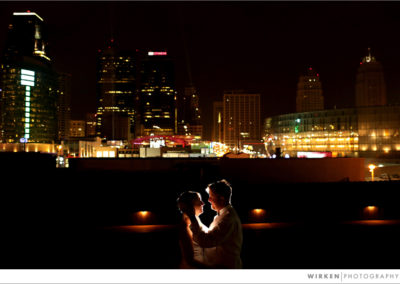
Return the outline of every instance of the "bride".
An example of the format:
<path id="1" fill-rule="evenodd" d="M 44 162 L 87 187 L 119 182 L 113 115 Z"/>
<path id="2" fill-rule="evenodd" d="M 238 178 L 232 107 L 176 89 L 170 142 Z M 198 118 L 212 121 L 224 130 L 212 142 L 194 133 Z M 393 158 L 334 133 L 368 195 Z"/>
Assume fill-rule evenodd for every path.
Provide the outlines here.
<path id="1" fill-rule="evenodd" d="M 203 214 L 203 208 L 204 204 L 199 193 L 191 191 L 187 191 L 182 193 L 177 200 L 178 207 L 181 213 L 182 213 L 182 217 L 178 225 L 179 239 L 179 243 L 181 251 L 181 262 L 179 268 L 193 269 L 198 268 L 210 268 L 205 264 L 204 249 L 199 246 L 193 239 L 193 236 L 190 227 L 191 222 L 189 216 L 183 212 L 188 212 L 188 210 L 195 210 L 195 215 L 201 225 L 203 230 L 207 230 L 207 227 L 202 224 L 199 219 L 199 215 Z"/>

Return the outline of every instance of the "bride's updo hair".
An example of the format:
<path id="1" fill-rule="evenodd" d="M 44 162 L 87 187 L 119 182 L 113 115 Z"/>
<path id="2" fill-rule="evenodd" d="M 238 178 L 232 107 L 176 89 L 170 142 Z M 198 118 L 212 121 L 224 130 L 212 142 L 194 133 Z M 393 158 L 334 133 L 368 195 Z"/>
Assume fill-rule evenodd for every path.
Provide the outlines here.
<path id="1" fill-rule="evenodd" d="M 178 208 L 181 212 L 182 214 L 182 208 L 185 207 L 189 207 L 193 205 L 193 201 L 194 201 L 199 198 L 200 198 L 199 193 L 191 191 L 187 191 L 182 193 L 181 193 L 177 200 L 177 204 Z"/>

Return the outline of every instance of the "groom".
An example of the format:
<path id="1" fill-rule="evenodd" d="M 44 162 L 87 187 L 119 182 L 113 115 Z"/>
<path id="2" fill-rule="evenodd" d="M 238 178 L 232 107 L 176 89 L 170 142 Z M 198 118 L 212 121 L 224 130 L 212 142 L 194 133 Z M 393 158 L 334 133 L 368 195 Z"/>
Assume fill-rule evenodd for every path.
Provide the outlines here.
<path id="1" fill-rule="evenodd" d="M 240 256 L 243 239 L 242 234 L 242 228 L 240 220 L 236 212 L 231 204 L 231 200 L 232 190 L 230 185 L 225 179 L 208 185 L 206 190 L 209 195 L 208 201 L 211 203 L 211 208 L 217 213 L 207 232 L 203 231 L 197 219 L 194 214 L 189 214 L 191 220 L 191 224 L 190 228 L 193 233 L 193 238 L 201 247 L 205 248 L 205 259 L 208 265 L 217 268 L 242 268 L 242 264 Z"/>

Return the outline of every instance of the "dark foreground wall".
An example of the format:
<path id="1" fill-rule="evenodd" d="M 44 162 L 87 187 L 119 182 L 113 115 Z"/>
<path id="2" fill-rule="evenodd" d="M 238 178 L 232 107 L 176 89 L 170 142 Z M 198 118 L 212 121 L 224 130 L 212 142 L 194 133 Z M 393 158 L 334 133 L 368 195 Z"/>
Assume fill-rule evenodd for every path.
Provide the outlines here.
<path id="1" fill-rule="evenodd" d="M 148 268 L 177 268 L 180 256 L 177 232 L 173 229 L 151 233 L 136 233 L 105 229 L 114 226 L 152 223 L 159 224 L 175 224 L 179 216 L 176 207 L 176 199 L 179 193 L 189 189 L 201 192 L 204 201 L 208 197 L 204 190 L 209 180 L 189 171 L 172 173 L 153 172 L 143 173 L 100 171 L 83 171 L 64 170 L 60 171 L 44 171 L 40 173 L 19 172 L 17 176 L 3 174 L 4 185 L 0 192 L 0 223 L 2 230 L 0 237 L 0 268 Z M 347 225 L 342 222 L 364 219 L 363 211 L 366 206 L 377 206 L 382 214 L 376 217 L 386 219 L 400 219 L 399 182 L 373 182 L 303 183 L 260 183 L 249 181 L 232 181 L 233 193 L 232 202 L 244 224 L 256 221 L 284 224 L 283 226 L 264 230 L 244 229 L 243 262 L 246 268 L 398 268 L 400 264 L 397 256 L 400 252 L 398 241 L 400 237 L 400 226 L 367 226 Z M 262 209 L 266 212 L 264 220 L 251 220 L 253 209 Z M 207 225 L 213 217 L 209 204 L 205 204 L 205 213 L 201 217 Z M 152 217 L 145 222 L 137 218 L 137 211 L 149 211 Z"/>
<path id="2" fill-rule="evenodd" d="M 365 171 L 363 158 L 292 159 L 230 159 L 226 158 L 216 159 L 196 159 L 154 158 L 142 159 L 138 158 L 130 159 L 108 159 L 90 158 L 88 159 L 70 159 L 70 168 L 76 170 L 107 170 L 129 172 L 147 172 L 151 171 L 166 172 L 183 172 L 188 171 L 192 172 L 197 171 L 200 176 L 207 174 L 213 174 L 217 176 L 222 176 L 228 179 L 243 180 L 250 180 L 260 182 L 334 182 L 346 180 L 349 181 L 364 181 L 364 177 Z"/>
<path id="3" fill-rule="evenodd" d="M 245 268 L 398 268 L 400 225 L 355 225 L 347 223 L 372 217 L 385 220 L 400 219 L 399 182 L 274 182 L 259 178 L 250 178 L 236 170 L 246 165 L 243 161 L 235 160 L 226 174 L 219 165 L 198 160 L 192 164 L 179 163 L 169 170 L 137 171 L 72 169 L 55 169 L 33 159 L 31 167 L 3 167 L 0 195 L 0 223 L 2 230 L 0 237 L 0 268 L 177 268 L 180 253 L 175 229 L 151 233 L 133 233 L 105 229 L 119 225 L 176 224 L 179 216 L 176 206 L 176 197 L 185 190 L 199 191 L 205 201 L 208 197 L 204 190 L 209 183 L 219 178 L 226 178 L 232 183 L 233 191 L 232 202 L 244 224 L 256 222 L 279 223 L 284 225 L 264 230 L 244 229 L 244 241 L 242 255 Z M 206 201 L 205 212 L 201 217 L 204 223 L 209 223 L 214 217 L 209 205 Z M 365 209 L 369 206 L 376 206 L 376 216 L 365 215 Z M 138 219 L 138 211 L 148 211 L 151 218 L 144 220 Z M 264 213 L 257 217 L 252 213 L 254 209 L 262 209 Z"/>

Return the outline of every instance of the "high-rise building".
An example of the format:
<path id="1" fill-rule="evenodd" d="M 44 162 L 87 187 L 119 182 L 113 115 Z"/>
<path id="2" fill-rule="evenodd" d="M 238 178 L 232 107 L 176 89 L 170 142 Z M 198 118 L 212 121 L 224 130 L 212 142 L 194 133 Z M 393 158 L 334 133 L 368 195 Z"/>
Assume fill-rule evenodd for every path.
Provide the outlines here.
<path id="1" fill-rule="evenodd" d="M 69 136 L 72 137 L 85 137 L 86 132 L 85 127 L 86 129 L 86 121 L 84 120 L 71 120 L 70 123 L 70 127 L 69 132 L 70 130 Z"/>
<path id="2" fill-rule="evenodd" d="M 9 26 L 4 52 L 1 60 L 0 79 L 0 142 L 5 143 L 17 143 L 21 142 L 34 143 L 53 143 L 58 137 L 57 109 L 58 81 L 57 74 L 51 69 L 51 60 L 47 53 L 47 41 L 43 19 L 35 12 L 13 13 L 12 22 Z"/>
<path id="3" fill-rule="evenodd" d="M 223 143 L 232 148 L 236 148 L 241 149 L 246 143 L 260 142 L 260 94 L 250 93 L 242 91 L 230 91 L 228 92 L 224 92 L 223 99 Z"/>
<path id="4" fill-rule="evenodd" d="M 93 113 L 87 113 L 86 116 L 85 136 L 88 137 L 95 137 L 96 135 L 96 128 L 97 122 L 96 124 L 97 118 L 96 120 L 97 114 Z"/>
<path id="5" fill-rule="evenodd" d="M 312 67 L 309 67 L 306 74 L 300 76 L 297 86 L 296 107 L 296 112 L 304 112 L 322 110 L 324 109 L 324 98 L 322 94 L 322 88 L 319 75 Z"/>
<path id="6" fill-rule="evenodd" d="M 216 101 L 218 102 L 213 102 L 213 120 L 212 137 L 212 141 L 218 142 L 222 143 L 223 129 L 223 120 L 222 122 L 223 116 L 223 102 L 221 101 Z"/>
<path id="7" fill-rule="evenodd" d="M 59 140 L 63 141 L 64 140 L 68 140 L 69 136 L 69 131 L 71 116 L 71 96 L 72 92 L 71 79 L 71 75 L 66 73 L 61 73 L 63 74 L 59 74 L 58 79 L 59 86 L 58 91 L 58 136 Z"/>
<path id="8" fill-rule="evenodd" d="M 135 101 L 136 85 L 136 57 L 134 52 L 122 52 L 117 50 L 114 44 L 114 40 L 111 40 L 109 44 L 104 50 L 99 52 L 98 58 L 97 75 L 98 75 L 97 82 L 98 101 L 97 116 L 97 135 L 108 140 L 128 140 L 132 138 L 134 134 L 135 113 L 135 109 L 134 105 Z"/>
<path id="9" fill-rule="evenodd" d="M 141 124 L 141 135 L 173 135 L 177 133 L 177 113 L 176 100 L 174 63 L 168 55 L 166 51 L 149 51 L 142 60 L 140 72 L 140 102 Z"/>
<path id="10" fill-rule="evenodd" d="M 371 55 L 371 51 L 368 47 L 368 55 L 363 58 L 358 69 L 356 80 L 356 107 L 382 106 L 386 105 L 387 101 L 386 96 L 386 87 L 384 79 L 383 70 L 381 63 L 377 61 L 375 57 Z"/>
<path id="11" fill-rule="evenodd" d="M 185 87 L 183 96 L 181 98 L 181 103 L 178 112 L 178 134 L 183 135 L 192 135 L 201 138 L 203 135 L 203 126 L 201 122 L 201 115 L 199 103 L 199 97 L 196 88 L 192 86 L 188 87 Z"/>

